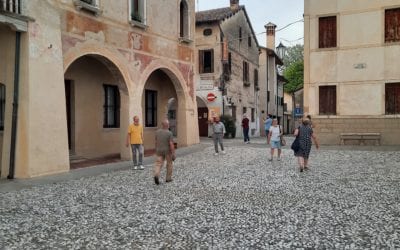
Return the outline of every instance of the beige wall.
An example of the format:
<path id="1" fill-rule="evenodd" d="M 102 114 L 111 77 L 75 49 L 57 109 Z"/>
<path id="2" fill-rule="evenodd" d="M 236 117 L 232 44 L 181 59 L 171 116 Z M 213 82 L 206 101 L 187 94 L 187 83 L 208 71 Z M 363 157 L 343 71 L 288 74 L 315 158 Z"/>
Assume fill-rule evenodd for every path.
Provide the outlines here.
<path id="1" fill-rule="evenodd" d="M 0 132 L 0 169 L 1 175 L 0 177 L 4 177 L 8 175 L 9 168 L 10 144 L 11 118 L 12 110 L 14 79 L 14 68 L 15 56 L 15 33 L 10 28 L 6 26 L 0 25 L 0 82 L 6 86 L 6 96 L 4 130 Z"/>
<path id="2" fill-rule="evenodd" d="M 70 66 L 65 75 L 65 80 L 72 80 L 74 93 L 72 98 L 73 106 L 72 116 L 73 124 L 72 128 L 73 142 L 73 146 L 72 151 L 77 155 L 89 158 L 120 153 L 120 128 L 103 128 L 103 119 L 104 91 L 103 84 L 114 85 L 118 86 L 116 80 L 111 74 L 109 70 L 97 59 L 86 56 L 76 61 Z M 126 107 L 128 97 L 121 91 L 120 93 L 121 105 Z M 122 107 L 122 111 L 127 109 Z"/>
<path id="3" fill-rule="evenodd" d="M 378 118 L 383 123 L 391 124 L 393 116 L 398 118 L 398 115 L 385 115 L 385 83 L 400 82 L 400 68 L 397 63 L 397 56 L 400 51 L 399 43 L 384 43 L 384 17 L 385 9 L 400 7 L 400 2 L 392 0 L 378 1 L 368 0 L 364 1 L 356 0 L 352 1 L 344 0 L 331 1 L 327 0 L 305 0 L 305 44 L 304 110 L 317 118 L 319 114 L 319 86 L 332 85 L 336 86 L 337 96 L 337 114 L 328 119 L 351 118 Z M 331 14 L 337 16 L 337 48 L 318 49 L 318 18 L 322 16 L 330 16 Z M 389 132 L 372 123 L 370 127 L 373 132 L 382 132 L 383 136 L 383 144 L 399 144 L 400 140 L 396 141 L 385 135 Z M 338 133 L 333 133 L 329 136 L 322 137 L 326 143 L 338 143 Z M 364 129 L 359 126 L 354 128 L 351 132 Z M 395 128 L 392 133 L 399 133 Z M 321 116 L 320 119 L 329 117 Z"/>

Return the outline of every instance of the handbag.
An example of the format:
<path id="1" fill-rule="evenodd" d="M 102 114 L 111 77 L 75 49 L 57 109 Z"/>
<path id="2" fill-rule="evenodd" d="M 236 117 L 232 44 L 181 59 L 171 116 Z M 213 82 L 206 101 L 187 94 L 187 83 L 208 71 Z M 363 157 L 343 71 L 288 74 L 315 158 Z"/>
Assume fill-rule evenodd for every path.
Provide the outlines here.
<path id="1" fill-rule="evenodd" d="M 291 146 L 291 149 L 295 152 L 297 152 L 300 148 L 300 142 L 298 137 L 297 135 Z"/>
<path id="2" fill-rule="evenodd" d="M 281 147 L 282 146 L 286 146 L 286 141 L 281 135 L 280 140 Z"/>
<path id="3" fill-rule="evenodd" d="M 299 135 L 297 135 L 291 146 L 291 148 L 294 152 L 294 153 L 298 152 L 300 148 L 300 144 Z M 300 132 L 300 125 L 297 129 L 299 130 L 299 134 Z"/>

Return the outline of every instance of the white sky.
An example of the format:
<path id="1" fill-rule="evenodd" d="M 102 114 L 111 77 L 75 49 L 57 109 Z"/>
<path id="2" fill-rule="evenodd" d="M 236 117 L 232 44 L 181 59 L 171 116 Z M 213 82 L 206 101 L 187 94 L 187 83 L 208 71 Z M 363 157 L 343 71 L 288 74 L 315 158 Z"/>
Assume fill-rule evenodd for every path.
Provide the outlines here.
<path id="1" fill-rule="evenodd" d="M 254 30 L 257 35 L 257 39 L 260 45 L 265 46 L 266 41 L 266 37 L 265 33 L 259 34 L 265 31 L 264 25 L 271 22 L 277 25 L 277 30 L 289 24 L 303 19 L 304 5 L 303 0 L 240 0 L 239 4 L 245 6 Z M 286 46 L 292 46 L 296 44 L 303 44 L 304 30 L 304 22 L 299 22 L 289 26 L 286 28 L 276 33 L 276 47 L 281 42 Z M 230 0 L 196 0 L 196 11 L 212 9 L 230 6 Z"/>

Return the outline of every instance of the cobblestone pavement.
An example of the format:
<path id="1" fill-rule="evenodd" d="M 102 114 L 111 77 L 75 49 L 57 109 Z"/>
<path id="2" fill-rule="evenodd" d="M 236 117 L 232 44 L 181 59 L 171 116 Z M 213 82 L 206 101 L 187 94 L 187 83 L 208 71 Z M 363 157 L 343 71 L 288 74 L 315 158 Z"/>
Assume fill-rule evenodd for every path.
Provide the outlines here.
<path id="1" fill-rule="evenodd" d="M 180 157 L 175 161 L 174 181 L 157 186 L 153 183 L 150 165 L 143 171 L 125 170 L 105 173 L 100 175 L 36 186 L 30 188 L 0 193 L 0 249 L 245 249 L 400 249 L 400 155 L 397 151 L 312 150 L 310 171 L 299 173 L 290 149 L 284 149 L 282 161 L 267 162 L 268 148 L 260 141 L 247 145 L 227 141 L 227 155 L 214 156 L 211 145 L 200 151 Z"/>

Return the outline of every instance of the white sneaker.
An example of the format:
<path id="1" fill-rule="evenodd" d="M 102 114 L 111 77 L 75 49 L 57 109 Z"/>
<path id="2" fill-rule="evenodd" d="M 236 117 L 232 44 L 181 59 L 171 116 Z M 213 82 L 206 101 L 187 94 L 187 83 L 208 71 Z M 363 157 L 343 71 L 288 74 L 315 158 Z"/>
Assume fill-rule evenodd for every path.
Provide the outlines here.
<path id="1" fill-rule="evenodd" d="M 278 156 L 277 161 L 281 161 L 281 158 L 279 157 Z"/>
<path id="2" fill-rule="evenodd" d="M 218 156 L 218 153 L 214 153 L 214 156 Z"/>
<path id="3" fill-rule="evenodd" d="M 137 168 L 139 167 L 135 165 L 133 168 L 135 170 L 139 169 Z"/>
<path id="4" fill-rule="evenodd" d="M 140 165 L 139 168 L 140 170 L 144 170 L 144 166 L 142 165 Z"/>
<path id="5" fill-rule="evenodd" d="M 269 158 L 268 161 L 272 162 L 274 160 L 271 158 Z"/>
<path id="6" fill-rule="evenodd" d="M 226 154 L 226 152 L 225 151 L 221 151 L 222 154 Z"/>

